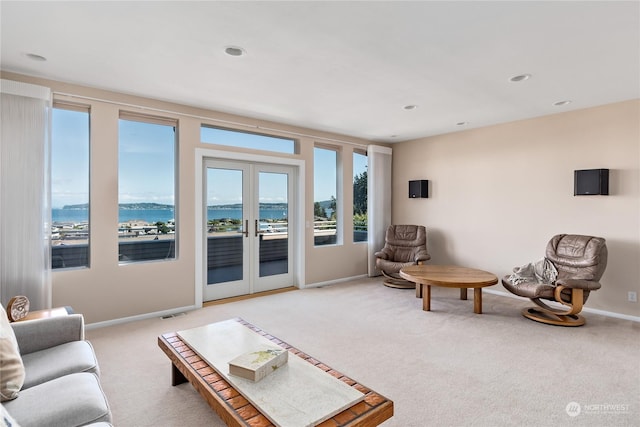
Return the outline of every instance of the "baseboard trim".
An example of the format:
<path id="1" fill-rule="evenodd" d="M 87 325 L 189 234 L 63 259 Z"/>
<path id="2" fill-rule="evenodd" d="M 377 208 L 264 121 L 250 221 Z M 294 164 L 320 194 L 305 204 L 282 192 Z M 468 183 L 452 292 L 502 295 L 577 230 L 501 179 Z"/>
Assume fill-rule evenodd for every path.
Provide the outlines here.
<path id="1" fill-rule="evenodd" d="M 618 313 L 595 309 L 587 307 L 583 307 L 583 312 L 587 312 L 591 313 L 598 314 L 609 317 L 632 321 L 636 322 L 640 322 L 640 316 L 635 316 Z"/>
<path id="2" fill-rule="evenodd" d="M 250 294 L 242 295 L 234 297 L 230 297 L 211 301 L 203 302 L 203 308 L 218 305 L 255 298 L 287 292 L 297 290 L 300 288 L 293 286 L 290 287 L 282 288 L 266 291 Z"/>
<path id="3" fill-rule="evenodd" d="M 190 305 L 192 306 L 187 306 L 176 308 L 160 311 L 116 319 L 106 321 L 87 324 L 85 326 L 86 330 L 96 329 L 140 320 L 144 320 L 152 318 L 159 318 L 165 316 L 170 316 L 187 311 L 191 311 L 200 308 L 196 305 Z"/>
<path id="4" fill-rule="evenodd" d="M 640 316 L 635 316 L 618 313 L 602 310 L 590 308 L 585 306 L 582 310 L 584 312 L 592 313 L 614 318 L 633 321 L 636 322 L 640 322 Z M 520 297 L 507 292 L 500 291 L 483 288 L 483 292 L 492 294 L 527 301 L 522 297 Z"/>
<path id="5" fill-rule="evenodd" d="M 312 288 L 331 285 L 342 283 L 354 280 L 360 280 L 366 278 L 368 278 L 368 275 L 364 274 L 362 275 L 354 276 L 350 277 L 337 279 L 333 280 L 308 284 L 305 285 L 304 288 Z"/>

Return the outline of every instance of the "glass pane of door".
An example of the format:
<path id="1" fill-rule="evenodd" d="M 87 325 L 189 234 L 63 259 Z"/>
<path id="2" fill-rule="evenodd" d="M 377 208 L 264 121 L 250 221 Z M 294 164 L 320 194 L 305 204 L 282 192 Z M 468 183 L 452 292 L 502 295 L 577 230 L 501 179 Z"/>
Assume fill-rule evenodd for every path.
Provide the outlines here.
<path id="1" fill-rule="evenodd" d="M 214 168 L 208 167 L 207 172 L 207 193 L 206 197 L 207 205 L 206 209 L 207 225 L 207 284 L 210 285 L 243 280 L 245 272 L 244 263 L 244 241 L 245 221 L 243 197 L 243 177 L 244 171 L 240 169 L 232 169 Z"/>
<path id="2" fill-rule="evenodd" d="M 203 280 L 203 300 L 208 301 L 293 286 L 293 238 L 290 216 L 295 210 L 293 183 L 294 171 L 292 167 L 212 159 L 206 161 L 206 188 L 203 195 L 206 199 L 206 242 L 203 271 L 206 277 L 206 285 Z"/>
<path id="3" fill-rule="evenodd" d="M 285 173 L 277 173 L 260 171 L 259 176 L 259 221 L 259 277 L 271 276 L 281 274 L 287 274 L 289 270 L 289 232 L 288 228 L 289 208 L 288 196 L 289 182 L 289 175 Z"/>

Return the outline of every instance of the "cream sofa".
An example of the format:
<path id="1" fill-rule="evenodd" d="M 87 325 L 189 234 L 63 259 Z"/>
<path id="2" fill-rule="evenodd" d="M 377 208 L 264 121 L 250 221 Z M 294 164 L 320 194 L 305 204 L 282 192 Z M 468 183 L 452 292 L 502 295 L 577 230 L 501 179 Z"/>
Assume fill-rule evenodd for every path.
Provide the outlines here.
<path id="1" fill-rule="evenodd" d="M 89 342 L 84 339 L 84 322 L 82 314 L 78 314 L 9 323 L 3 308 L 0 322 L 0 369 L 3 412 L 3 417 L 22 427 L 73 427 L 89 425 L 96 426 L 109 426 L 112 420 L 109 406 L 100 384 L 99 378 L 100 372 L 93 348 Z M 17 343 L 18 354 L 11 354 L 10 349 Z M 20 362 L 24 368 L 21 372 Z"/>

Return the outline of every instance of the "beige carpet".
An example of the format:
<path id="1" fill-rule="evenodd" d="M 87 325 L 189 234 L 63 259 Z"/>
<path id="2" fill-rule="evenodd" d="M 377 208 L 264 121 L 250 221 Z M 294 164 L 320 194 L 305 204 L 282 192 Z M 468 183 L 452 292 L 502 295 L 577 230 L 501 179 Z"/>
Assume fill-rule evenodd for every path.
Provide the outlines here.
<path id="1" fill-rule="evenodd" d="M 111 405 L 116 426 L 220 426 L 224 425 L 188 383 L 173 388 L 170 384 L 170 362 L 157 345 L 157 335 L 236 317 L 241 317 L 389 398 L 394 401 L 395 415 L 383 426 L 640 426 L 640 324 L 586 313 L 587 324 L 577 329 L 544 325 L 522 318 L 520 309 L 528 305 L 526 301 L 483 293 L 483 315 L 474 314 L 472 292 L 467 301 L 460 301 L 458 289 L 433 288 L 431 312 L 423 312 L 414 291 L 387 288 L 376 279 L 365 279 L 337 285 L 289 292 L 209 307 L 169 319 L 151 319 L 87 331 L 87 337 L 95 347 L 101 367 L 103 387 Z M 568 415 L 567 408 L 573 401 L 581 413 Z"/>

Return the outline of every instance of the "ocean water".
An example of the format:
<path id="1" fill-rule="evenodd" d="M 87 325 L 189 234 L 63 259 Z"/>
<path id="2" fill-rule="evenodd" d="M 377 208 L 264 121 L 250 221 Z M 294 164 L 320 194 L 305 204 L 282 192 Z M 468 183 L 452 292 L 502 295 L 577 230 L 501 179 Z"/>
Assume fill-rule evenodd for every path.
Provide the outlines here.
<path id="1" fill-rule="evenodd" d="M 174 211 L 165 209 L 141 209 L 137 210 L 121 209 L 119 212 L 119 218 L 118 222 L 125 222 L 135 220 L 141 220 L 150 223 L 154 223 L 160 221 L 165 223 L 175 218 Z M 88 221 L 89 211 L 85 209 L 52 209 L 52 223 L 79 223 Z M 208 208 L 208 220 L 219 219 L 242 219 L 242 209 L 222 209 Z M 280 209 L 260 209 L 260 220 L 274 220 L 287 218 L 287 211 Z"/>

